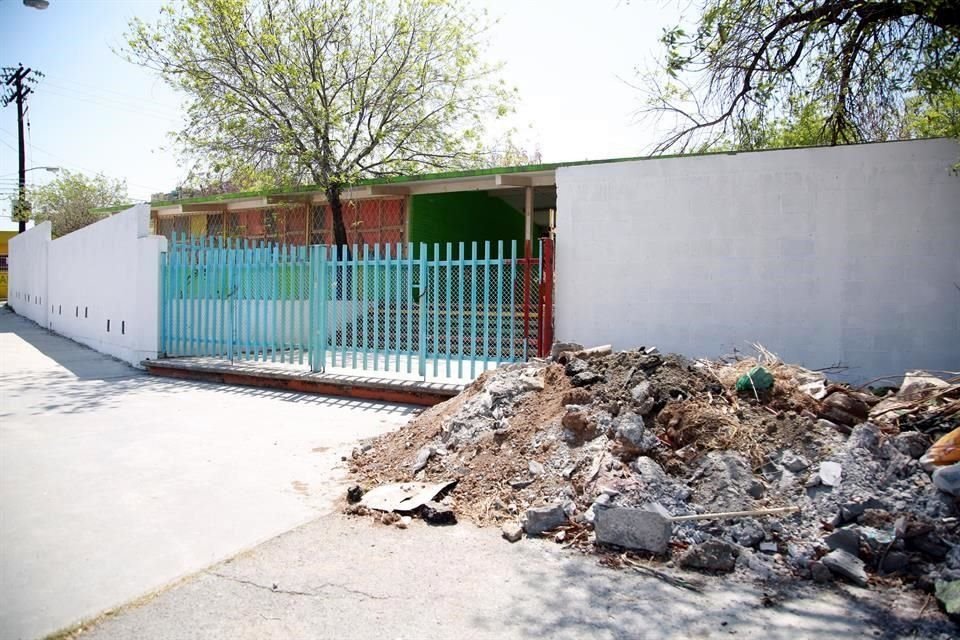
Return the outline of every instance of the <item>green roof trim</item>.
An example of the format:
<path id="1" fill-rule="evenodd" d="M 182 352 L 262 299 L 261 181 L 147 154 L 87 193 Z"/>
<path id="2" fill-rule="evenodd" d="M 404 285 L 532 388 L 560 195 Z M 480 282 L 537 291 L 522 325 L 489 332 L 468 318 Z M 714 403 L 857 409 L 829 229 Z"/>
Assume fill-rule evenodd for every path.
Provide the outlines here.
<path id="1" fill-rule="evenodd" d="M 817 148 L 836 148 L 938 139 L 942 137 L 902 140 L 866 142 L 841 145 L 812 145 L 793 147 L 736 151 L 716 151 L 693 153 L 685 153 L 560 162 L 466 170 L 459 170 L 425 174 L 363 179 L 347 186 L 357 187 L 451 179 L 482 177 L 513 173 L 528 173 L 554 170 L 565 167 L 582 166 L 653 160 L 759 153 Z M 292 187 L 279 188 L 201 196 L 176 200 L 153 201 L 148 203 L 153 207 L 221 202 L 256 197 L 283 196 L 322 191 L 317 185 L 304 185 Z M 135 203 L 91 209 L 95 213 L 114 213 L 132 207 Z"/>

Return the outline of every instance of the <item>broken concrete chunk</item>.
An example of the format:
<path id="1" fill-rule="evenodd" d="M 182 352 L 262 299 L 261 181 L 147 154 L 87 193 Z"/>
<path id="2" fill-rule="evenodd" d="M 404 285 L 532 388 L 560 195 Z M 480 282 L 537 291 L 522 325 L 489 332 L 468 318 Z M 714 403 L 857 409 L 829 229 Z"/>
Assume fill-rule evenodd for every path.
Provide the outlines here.
<path id="1" fill-rule="evenodd" d="M 644 415 L 650 412 L 657 400 L 653 396 L 653 388 L 648 379 L 640 383 L 630 390 L 630 394 L 637 406 L 637 413 Z"/>
<path id="2" fill-rule="evenodd" d="M 564 372 L 569 377 L 573 377 L 588 370 L 589 365 L 586 361 L 579 358 L 574 358 L 565 365 Z"/>
<path id="3" fill-rule="evenodd" d="M 550 357 L 554 360 L 558 359 L 561 354 L 567 352 L 577 352 L 581 351 L 585 348 L 582 344 L 571 342 L 555 342 L 551 348 Z"/>
<path id="4" fill-rule="evenodd" d="M 811 577 L 814 581 L 820 583 L 825 583 L 833 580 L 833 574 L 822 561 L 816 561 L 810 564 Z"/>
<path id="5" fill-rule="evenodd" d="M 889 551 L 883 559 L 881 566 L 882 571 L 889 573 L 894 573 L 906 570 L 909 565 L 910 559 L 909 555 L 903 552 L 897 551 Z"/>
<path id="6" fill-rule="evenodd" d="M 598 505 L 594 507 L 594 526 L 597 543 L 614 545 L 629 549 L 639 549 L 658 554 L 666 553 L 672 532 L 672 521 L 652 506 L 645 509 L 606 506 L 602 507 Z"/>
<path id="7" fill-rule="evenodd" d="M 858 519 L 866 510 L 870 509 L 885 510 L 885 503 L 875 498 L 871 497 L 869 498 L 861 499 L 842 504 L 840 507 L 839 517 L 836 519 L 835 524 L 844 524 Z"/>
<path id="8" fill-rule="evenodd" d="M 434 525 L 449 525 L 456 524 L 457 520 L 454 511 L 448 506 L 432 501 L 423 505 L 421 512 L 423 519 L 428 523 Z"/>
<path id="9" fill-rule="evenodd" d="M 930 445 L 930 439 L 923 433 L 916 431 L 908 431 L 898 434 L 893 440 L 893 445 L 901 452 L 913 459 L 918 459 L 922 457 L 926 450 Z"/>
<path id="10" fill-rule="evenodd" d="M 879 429 L 876 425 L 866 422 L 853 427 L 845 447 L 849 450 L 861 448 L 866 449 L 873 453 L 877 453 L 881 438 L 881 434 Z"/>
<path id="11" fill-rule="evenodd" d="M 721 540 L 713 539 L 691 547 L 678 559 L 680 566 L 710 571 L 723 572 L 730 572 L 735 568 L 738 551 L 736 546 Z"/>
<path id="12" fill-rule="evenodd" d="M 790 450 L 785 450 L 781 457 L 781 465 L 791 472 L 797 473 L 809 467 L 810 465 L 809 461 L 804 457 L 795 453 Z"/>
<path id="13" fill-rule="evenodd" d="M 735 523 L 727 530 L 733 541 L 744 547 L 753 547 L 759 544 L 764 539 L 765 535 L 762 527 L 752 518 L 748 518 Z"/>
<path id="14" fill-rule="evenodd" d="M 841 482 L 842 470 L 842 464 L 831 461 L 824 461 L 820 463 L 819 473 L 820 483 L 825 486 L 832 487 L 838 486 Z"/>
<path id="15" fill-rule="evenodd" d="M 742 455 L 734 451 L 711 451 L 706 455 L 697 469 L 687 482 L 693 489 L 698 502 L 711 505 L 711 510 L 722 511 L 734 511 L 752 508 L 755 495 L 763 495 L 764 486 L 755 478 L 750 465 Z"/>
<path id="16" fill-rule="evenodd" d="M 626 453 L 631 455 L 646 454 L 660 447 L 661 443 L 653 433 L 646 429 L 642 417 L 632 412 L 626 412 L 618 417 L 615 422 L 615 438 Z"/>
<path id="17" fill-rule="evenodd" d="M 636 403 L 642 405 L 650 398 L 652 387 L 651 382 L 645 380 L 631 388 L 631 395 Z"/>
<path id="18" fill-rule="evenodd" d="M 857 557 L 841 549 L 835 549 L 822 558 L 822 563 L 835 574 L 843 577 L 860 586 L 866 586 L 868 582 L 868 577 L 865 570 L 863 562 Z"/>
<path id="19" fill-rule="evenodd" d="M 776 542 L 770 541 L 765 541 L 760 543 L 758 549 L 764 553 L 773 554 L 778 552 L 778 546 Z"/>
<path id="20" fill-rule="evenodd" d="M 543 464 L 535 460 L 529 460 L 528 463 L 528 472 L 533 476 L 539 476 L 545 474 L 545 468 Z"/>
<path id="21" fill-rule="evenodd" d="M 435 448 L 427 446 L 420 449 L 417 454 L 415 461 L 411 465 L 411 472 L 415 474 L 422 469 L 426 467 L 431 456 L 435 454 Z"/>
<path id="22" fill-rule="evenodd" d="M 518 490 L 523 489 L 533 484 L 534 480 L 533 478 L 519 478 L 508 481 L 508 483 L 513 489 Z"/>
<path id="23" fill-rule="evenodd" d="M 582 387 L 594 384 L 603 380 L 603 376 L 593 371 L 588 370 L 577 374 L 571 378 L 571 383 L 576 387 Z"/>
<path id="24" fill-rule="evenodd" d="M 501 528 L 503 538 L 512 543 L 519 541 L 521 539 L 523 531 L 522 527 L 517 522 L 511 522 L 503 525 Z"/>
<path id="25" fill-rule="evenodd" d="M 849 528 L 836 529 L 835 531 L 826 537 L 824 541 L 830 550 L 835 550 L 840 549 L 850 554 L 855 556 L 859 555 L 859 536 L 856 530 Z"/>
<path id="26" fill-rule="evenodd" d="M 656 461 L 649 457 L 645 456 L 640 456 L 630 464 L 632 468 L 646 483 L 659 483 L 667 480 L 666 472 L 663 469 Z"/>
<path id="27" fill-rule="evenodd" d="M 779 480 L 784 470 L 777 464 L 773 462 L 765 462 L 760 468 L 760 475 L 769 482 L 775 482 Z"/>
<path id="28" fill-rule="evenodd" d="M 531 536 L 536 536 L 560 526 L 567 522 L 567 517 L 562 505 L 557 504 L 543 506 L 530 508 L 525 513 L 523 528 L 526 533 Z"/>
<path id="29" fill-rule="evenodd" d="M 934 561 L 941 561 L 945 559 L 950 550 L 950 548 L 939 535 L 932 531 L 909 538 L 906 542 L 906 548 L 909 550 L 918 551 Z"/>

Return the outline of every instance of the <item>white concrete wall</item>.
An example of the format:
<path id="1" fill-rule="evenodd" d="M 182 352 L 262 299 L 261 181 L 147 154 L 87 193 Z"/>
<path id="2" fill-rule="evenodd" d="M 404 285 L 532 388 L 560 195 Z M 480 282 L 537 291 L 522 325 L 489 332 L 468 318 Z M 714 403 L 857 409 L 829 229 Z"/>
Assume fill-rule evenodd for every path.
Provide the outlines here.
<path id="1" fill-rule="evenodd" d="M 909 368 L 960 370 L 960 177 L 948 169 L 960 159 L 960 144 L 942 139 L 865 145 L 659 159 L 564 168 L 558 171 L 556 339 L 593 344 L 613 343 L 619 349 L 647 344 L 693 357 L 714 356 L 750 349 L 748 342 L 759 342 L 787 360 L 816 368 L 840 363 L 850 367 L 846 377 L 857 380 L 900 373 Z"/>
<path id="2" fill-rule="evenodd" d="M 36 240 L 28 238 L 20 245 L 21 239 L 35 231 L 19 236 L 11 242 L 12 252 L 11 279 L 20 279 L 20 270 L 38 268 L 46 253 L 46 282 L 42 315 L 34 315 L 14 309 L 53 331 L 135 365 L 145 359 L 157 357 L 159 335 L 159 253 L 166 250 L 166 238 L 149 235 L 149 205 L 138 205 L 51 242 L 47 226 L 44 244 L 41 230 Z"/>
<path id="3" fill-rule="evenodd" d="M 8 304 L 18 313 L 45 327 L 47 326 L 47 311 L 48 307 L 47 282 L 48 249 L 51 242 L 51 222 L 43 222 L 10 239 L 9 244 L 8 268 L 9 272 L 8 293 Z"/>

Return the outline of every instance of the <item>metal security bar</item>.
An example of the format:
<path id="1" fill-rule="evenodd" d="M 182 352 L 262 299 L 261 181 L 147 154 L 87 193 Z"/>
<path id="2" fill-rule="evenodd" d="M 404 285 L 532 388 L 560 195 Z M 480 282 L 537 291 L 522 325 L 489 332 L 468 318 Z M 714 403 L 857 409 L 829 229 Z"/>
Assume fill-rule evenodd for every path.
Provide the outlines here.
<path id="1" fill-rule="evenodd" d="M 166 356 L 198 356 L 304 364 L 314 371 L 343 368 L 414 375 L 471 379 L 490 368 L 544 354 L 552 302 L 540 293 L 545 254 L 550 261 L 552 245 L 542 245 L 538 257 L 531 255 L 529 242 L 521 255 L 516 241 L 324 246 L 295 246 L 216 238 L 190 238 L 181 234 L 162 258 L 161 344 Z"/>
<path id="2" fill-rule="evenodd" d="M 309 336 L 309 271 L 308 248 L 219 238 L 188 238 L 182 235 L 161 258 L 161 350 L 168 356 L 209 356 L 248 360 L 265 360 L 303 363 Z"/>

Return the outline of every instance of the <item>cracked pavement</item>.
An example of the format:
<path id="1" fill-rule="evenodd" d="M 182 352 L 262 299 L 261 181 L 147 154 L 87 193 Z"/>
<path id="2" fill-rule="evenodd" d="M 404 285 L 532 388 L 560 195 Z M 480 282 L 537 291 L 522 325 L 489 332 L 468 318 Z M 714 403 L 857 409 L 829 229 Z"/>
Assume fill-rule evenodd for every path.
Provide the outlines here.
<path id="1" fill-rule="evenodd" d="M 788 591 L 720 578 L 682 574 L 705 584 L 702 594 L 673 587 L 660 580 L 628 571 L 618 571 L 599 566 L 596 557 L 584 556 L 547 541 L 527 539 L 512 545 L 501 539 L 496 529 L 479 529 L 467 523 L 446 527 L 430 527 L 417 520 L 406 530 L 374 523 L 371 519 L 329 514 L 190 578 L 142 604 L 122 609 L 93 625 L 80 636 L 84 640 L 225 638 L 341 639 L 382 638 L 391 639 L 651 638 L 732 637 L 770 640 L 838 637 L 913 638 L 915 615 L 923 605 L 913 593 L 883 598 L 874 592 L 837 585 L 829 588 L 793 587 Z M 938 637 L 925 627 L 918 637 Z"/>

